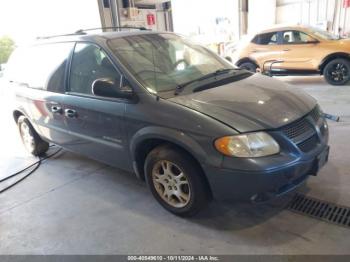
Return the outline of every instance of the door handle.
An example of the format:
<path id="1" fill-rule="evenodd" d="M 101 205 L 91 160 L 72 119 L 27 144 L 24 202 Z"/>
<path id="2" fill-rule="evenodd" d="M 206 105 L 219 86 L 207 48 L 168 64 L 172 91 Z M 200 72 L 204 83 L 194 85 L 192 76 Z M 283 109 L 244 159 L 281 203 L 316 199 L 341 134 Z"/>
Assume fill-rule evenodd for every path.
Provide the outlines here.
<path id="1" fill-rule="evenodd" d="M 77 116 L 77 112 L 75 110 L 71 109 L 65 109 L 65 116 L 71 118 L 75 118 Z"/>
<path id="2" fill-rule="evenodd" d="M 61 114 L 62 112 L 62 108 L 60 106 L 54 105 L 52 106 L 51 107 L 51 111 L 52 113 L 56 113 Z"/>
<path id="3" fill-rule="evenodd" d="M 283 51 L 290 51 L 290 49 L 283 49 Z"/>

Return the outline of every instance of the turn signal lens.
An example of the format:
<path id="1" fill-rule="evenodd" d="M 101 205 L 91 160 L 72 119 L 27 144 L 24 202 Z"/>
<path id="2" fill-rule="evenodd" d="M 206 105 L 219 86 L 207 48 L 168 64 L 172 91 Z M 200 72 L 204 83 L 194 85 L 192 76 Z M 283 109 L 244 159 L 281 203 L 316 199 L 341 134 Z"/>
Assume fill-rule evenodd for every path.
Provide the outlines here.
<path id="1" fill-rule="evenodd" d="M 232 136 L 228 136 L 220 138 L 215 141 L 215 146 L 217 150 L 223 154 L 228 156 L 241 157 L 259 157 L 271 155 L 276 154 L 280 152 L 280 148 L 277 142 L 268 134 L 264 132 L 258 132 L 252 133 Z"/>

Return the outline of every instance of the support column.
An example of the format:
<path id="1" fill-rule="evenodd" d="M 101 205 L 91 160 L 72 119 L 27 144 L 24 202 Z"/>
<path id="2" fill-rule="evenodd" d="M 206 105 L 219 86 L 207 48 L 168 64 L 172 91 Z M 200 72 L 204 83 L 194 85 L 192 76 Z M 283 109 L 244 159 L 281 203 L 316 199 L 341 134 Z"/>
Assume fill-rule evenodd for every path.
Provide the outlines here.
<path id="1" fill-rule="evenodd" d="M 116 27 L 120 26 L 119 5 L 120 4 L 118 0 L 97 0 L 98 2 L 101 24 L 102 27 Z M 114 31 L 116 30 L 112 30 L 110 31 Z M 105 30 L 108 31 L 110 30 Z"/>

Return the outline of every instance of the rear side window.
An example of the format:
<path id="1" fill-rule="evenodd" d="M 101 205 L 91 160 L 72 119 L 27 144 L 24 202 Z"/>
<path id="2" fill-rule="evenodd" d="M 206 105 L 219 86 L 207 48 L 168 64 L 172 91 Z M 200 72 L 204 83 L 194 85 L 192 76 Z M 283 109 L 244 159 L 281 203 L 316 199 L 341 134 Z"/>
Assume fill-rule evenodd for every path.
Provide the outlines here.
<path id="1" fill-rule="evenodd" d="M 10 61 L 10 69 L 7 76 L 9 80 L 28 87 L 31 88 L 56 92 L 64 92 L 65 75 L 68 57 L 73 47 L 73 43 L 53 43 L 55 44 L 40 45 L 17 49 Z"/>
<path id="2" fill-rule="evenodd" d="M 96 79 L 103 78 L 109 78 L 114 79 L 116 83 L 120 83 L 121 79 L 121 74 L 117 71 L 104 51 L 99 47 L 93 44 L 87 43 L 77 43 L 73 55 L 70 73 L 70 81 L 69 86 L 71 92 L 85 94 L 92 94 L 92 84 Z"/>
<path id="3" fill-rule="evenodd" d="M 252 41 L 254 43 L 260 45 L 276 45 L 278 40 L 278 32 L 272 32 L 270 33 L 260 34 L 255 36 Z"/>

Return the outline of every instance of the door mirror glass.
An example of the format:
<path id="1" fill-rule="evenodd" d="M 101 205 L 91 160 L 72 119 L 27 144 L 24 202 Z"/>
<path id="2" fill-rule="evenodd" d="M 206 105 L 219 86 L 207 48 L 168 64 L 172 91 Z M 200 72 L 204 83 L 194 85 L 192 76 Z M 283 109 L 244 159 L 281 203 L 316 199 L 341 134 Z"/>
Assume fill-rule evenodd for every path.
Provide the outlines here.
<path id="1" fill-rule="evenodd" d="M 114 98 L 123 98 L 128 99 L 132 97 L 133 93 L 130 87 L 126 86 L 125 86 L 121 88 L 119 87 L 119 83 L 115 83 L 114 79 L 108 78 L 101 78 L 95 80 L 92 85 L 92 93 L 97 96 L 107 97 Z"/>
<path id="2" fill-rule="evenodd" d="M 319 41 L 315 39 L 311 38 L 309 39 L 311 40 L 306 41 L 308 42 L 306 43 L 315 44 L 319 43 Z"/>

